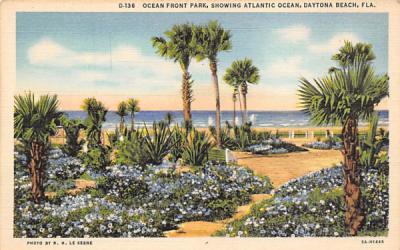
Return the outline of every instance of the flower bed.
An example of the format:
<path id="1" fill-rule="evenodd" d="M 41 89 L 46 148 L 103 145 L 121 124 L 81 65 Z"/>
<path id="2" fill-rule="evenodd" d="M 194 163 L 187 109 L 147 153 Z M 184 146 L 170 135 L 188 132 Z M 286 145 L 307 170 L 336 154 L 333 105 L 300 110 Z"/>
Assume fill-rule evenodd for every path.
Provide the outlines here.
<path id="1" fill-rule="evenodd" d="M 28 173 L 24 167 L 21 155 L 16 154 L 15 161 L 15 220 L 14 233 L 15 237 L 135 237 L 139 236 L 152 237 L 163 236 L 163 231 L 173 229 L 180 223 L 192 220 L 212 220 L 225 218 L 231 216 L 237 207 L 249 201 L 251 193 L 269 193 L 272 188 L 269 179 L 256 176 L 248 169 L 241 167 L 208 164 L 192 172 L 176 173 L 174 165 L 170 164 L 164 164 L 142 168 L 116 165 L 108 167 L 102 171 L 95 171 L 89 167 L 85 170 L 86 174 L 97 181 L 97 189 L 91 188 L 75 196 L 60 194 L 54 198 L 38 205 L 30 201 L 30 187 Z M 49 176 L 47 184 L 60 181 L 60 171 L 64 171 L 64 179 L 74 178 L 83 174 L 78 160 L 53 150 L 49 159 Z M 75 170 L 68 170 L 69 166 L 67 162 L 72 162 Z M 63 168 L 57 166 L 54 173 L 52 165 L 60 163 Z"/>
<path id="2" fill-rule="evenodd" d="M 301 146 L 303 146 L 308 148 L 319 149 L 326 150 L 333 149 L 338 150 L 343 148 L 343 144 L 341 142 L 337 142 L 329 143 L 320 141 L 316 141 L 314 142 L 306 143 Z"/>
<path id="3" fill-rule="evenodd" d="M 276 191 L 275 197 L 259 204 L 253 207 L 251 213 L 240 220 L 230 223 L 225 230 L 220 231 L 215 235 L 220 236 L 261 237 L 280 237 L 325 236 L 346 236 L 346 228 L 344 224 L 344 214 L 345 208 L 343 198 L 342 181 L 342 173 L 341 166 L 337 166 L 332 168 L 319 171 L 291 181 L 284 185 Z M 388 214 L 389 204 L 387 174 L 384 169 L 388 166 L 380 166 L 380 169 L 370 169 L 362 173 L 364 183 L 362 187 L 363 195 L 363 202 L 366 209 L 367 218 L 364 226 L 359 234 L 370 235 L 378 235 L 387 230 L 388 222 Z"/>
<path id="4" fill-rule="evenodd" d="M 302 148 L 290 143 L 282 141 L 281 139 L 277 138 L 272 138 L 265 140 L 260 143 L 251 145 L 246 148 L 246 151 L 250 152 L 254 154 L 268 155 L 271 154 L 279 154 L 293 152 L 303 151 L 307 151 L 306 149 Z"/>

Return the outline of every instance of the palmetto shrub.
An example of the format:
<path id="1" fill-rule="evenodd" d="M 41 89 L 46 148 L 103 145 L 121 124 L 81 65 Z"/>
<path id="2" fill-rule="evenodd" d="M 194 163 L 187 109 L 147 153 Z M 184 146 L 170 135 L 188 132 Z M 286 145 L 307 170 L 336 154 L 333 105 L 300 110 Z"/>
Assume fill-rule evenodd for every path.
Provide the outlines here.
<path id="1" fill-rule="evenodd" d="M 190 165 L 197 166 L 202 165 L 207 160 L 208 152 L 213 146 L 213 144 L 210 139 L 208 135 L 204 132 L 200 132 L 194 129 L 192 129 L 186 138 L 184 145 L 182 154 L 182 158 L 185 163 Z"/>

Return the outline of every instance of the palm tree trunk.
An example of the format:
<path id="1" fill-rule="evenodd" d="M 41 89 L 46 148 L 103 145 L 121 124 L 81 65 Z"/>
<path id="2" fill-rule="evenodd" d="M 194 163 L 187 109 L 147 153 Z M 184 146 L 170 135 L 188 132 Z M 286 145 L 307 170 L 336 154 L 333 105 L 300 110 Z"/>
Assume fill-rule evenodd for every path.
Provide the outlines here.
<path id="1" fill-rule="evenodd" d="M 243 121 L 244 125 L 248 120 L 247 107 L 247 85 L 246 83 L 242 83 L 241 86 L 241 91 L 243 99 L 244 118 L 244 123 Z"/>
<path id="2" fill-rule="evenodd" d="M 242 125 L 244 125 L 244 115 L 242 106 L 241 95 L 242 92 L 240 88 L 239 89 L 239 95 L 238 93 L 239 100 L 240 110 L 242 122 Z"/>
<path id="3" fill-rule="evenodd" d="M 362 209 L 361 198 L 361 190 L 360 188 L 361 178 L 359 160 L 359 154 L 357 149 L 358 141 L 358 130 L 357 119 L 351 117 L 346 120 L 342 130 L 342 134 L 344 141 L 344 148 L 342 152 L 344 159 L 344 195 L 346 207 L 345 218 L 345 223 L 349 228 L 351 235 L 355 236 L 364 223 L 365 216 Z"/>
<path id="4" fill-rule="evenodd" d="M 232 125 L 233 123 L 233 128 L 237 127 L 236 126 L 236 93 L 234 93 L 233 96 L 233 121 Z"/>
<path id="5" fill-rule="evenodd" d="M 214 88 L 215 95 L 216 101 L 216 126 L 217 147 L 220 148 L 221 146 L 221 129 L 220 100 L 219 87 L 218 83 L 217 70 L 217 65 L 216 61 L 210 61 L 210 68 L 212 75 L 212 80 Z"/>
<path id="6" fill-rule="evenodd" d="M 133 111 L 131 114 L 131 131 L 134 131 L 135 130 L 134 125 L 134 120 L 135 116 Z"/>
<path id="7" fill-rule="evenodd" d="M 45 163 L 44 161 L 45 149 L 44 145 L 34 142 L 31 143 L 30 157 L 30 161 L 28 167 L 31 175 L 31 179 L 32 183 L 31 192 L 34 203 L 39 204 L 44 197 L 45 197 L 44 192 L 43 184 L 44 174 L 44 167 Z"/>
<path id="8" fill-rule="evenodd" d="M 190 77 L 190 73 L 189 75 L 188 71 L 184 71 L 183 75 L 182 76 L 182 95 L 183 107 L 183 111 L 184 119 L 185 123 L 191 123 L 191 104 L 192 98 L 191 94 Z"/>
<path id="9" fill-rule="evenodd" d="M 120 132 L 122 133 L 124 126 L 124 118 L 125 117 L 121 116 L 120 123 Z"/>

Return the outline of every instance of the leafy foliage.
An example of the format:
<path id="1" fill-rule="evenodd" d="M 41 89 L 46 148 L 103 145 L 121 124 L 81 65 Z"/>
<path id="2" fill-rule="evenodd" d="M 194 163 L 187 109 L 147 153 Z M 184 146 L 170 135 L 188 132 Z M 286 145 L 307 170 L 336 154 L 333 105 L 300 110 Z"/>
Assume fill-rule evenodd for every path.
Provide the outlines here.
<path id="1" fill-rule="evenodd" d="M 149 162 L 149 158 L 144 148 L 144 137 L 142 131 L 133 131 L 129 132 L 129 136 L 125 137 L 123 141 L 118 143 L 117 146 L 115 161 L 117 164 L 130 165 L 138 165 L 143 167 Z"/>
<path id="2" fill-rule="evenodd" d="M 108 111 L 101 102 L 93 98 L 85 98 L 83 104 L 82 109 L 87 112 L 88 116 L 85 121 L 86 127 L 86 135 L 88 143 L 88 148 L 97 147 L 102 144 L 101 139 L 101 133 L 102 125 L 105 121 L 105 118 Z"/>
<path id="3" fill-rule="evenodd" d="M 208 135 L 204 132 L 200 132 L 194 129 L 187 135 L 184 145 L 182 153 L 182 158 L 185 163 L 195 166 L 199 166 L 205 163 L 206 159 L 207 161 L 208 152 L 213 146 Z"/>
<path id="4" fill-rule="evenodd" d="M 143 146 L 145 151 L 148 156 L 150 161 L 149 163 L 156 164 L 160 164 L 165 156 L 169 153 L 173 145 L 173 138 L 169 129 L 165 122 L 160 122 L 158 123 L 154 122 L 152 128 L 151 134 L 146 126 L 144 128 Z"/>
<path id="5" fill-rule="evenodd" d="M 110 149 L 109 147 L 100 145 L 100 146 L 90 148 L 89 147 L 87 152 L 79 152 L 78 157 L 82 160 L 82 164 L 85 166 L 91 166 L 96 169 L 100 169 L 105 167 L 109 165 L 111 163 L 110 158 Z"/>
<path id="6" fill-rule="evenodd" d="M 62 148 L 64 152 L 71 156 L 77 156 L 77 155 L 82 148 L 82 146 L 85 142 L 85 140 L 83 139 L 79 139 L 81 129 L 85 129 L 86 127 L 80 119 L 70 119 L 66 116 L 62 116 L 61 119 L 61 123 L 65 132 L 66 136 L 66 143 Z"/>
<path id="7" fill-rule="evenodd" d="M 38 101 L 36 101 L 33 93 L 29 92 L 23 96 L 19 95 L 15 96 L 14 103 L 14 138 L 19 140 L 21 142 L 28 148 L 30 147 L 30 143 L 34 142 L 42 144 L 49 144 L 49 136 L 55 134 L 57 130 L 56 124 L 55 122 L 61 117 L 62 113 L 58 109 L 59 102 L 56 95 L 52 96 L 46 95 L 40 96 Z"/>
<path id="8" fill-rule="evenodd" d="M 359 147 L 360 155 L 360 161 L 361 165 L 367 167 L 365 168 L 370 168 L 379 165 L 383 164 L 388 158 L 387 152 L 382 152 L 383 147 L 389 145 L 389 132 L 383 129 L 377 130 L 378 122 L 378 116 L 375 112 L 371 117 L 368 131 L 366 136 L 360 143 L 360 149 Z"/>

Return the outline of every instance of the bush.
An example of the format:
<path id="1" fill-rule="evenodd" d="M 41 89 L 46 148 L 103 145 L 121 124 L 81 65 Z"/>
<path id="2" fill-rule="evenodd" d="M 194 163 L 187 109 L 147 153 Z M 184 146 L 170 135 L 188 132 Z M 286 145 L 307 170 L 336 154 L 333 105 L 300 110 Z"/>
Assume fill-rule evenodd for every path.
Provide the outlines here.
<path id="1" fill-rule="evenodd" d="M 143 138 L 143 145 L 145 153 L 149 159 L 148 163 L 157 165 L 161 163 L 163 159 L 170 151 L 173 146 L 173 139 L 171 131 L 169 130 L 169 126 L 164 122 L 158 123 L 154 122 L 152 128 L 152 133 L 151 135 L 146 126 L 145 127 L 145 134 Z"/>
<path id="2" fill-rule="evenodd" d="M 144 140 L 141 130 L 136 130 L 129 132 L 129 136 L 126 137 L 122 142 L 118 142 L 116 147 L 115 156 L 115 163 L 125 165 L 138 165 L 143 167 L 150 162 L 149 156 L 147 154 L 144 148 Z"/>
<path id="3" fill-rule="evenodd" d="M 66 144 L 61 147 L 63 151 L 67 154 L 71 156 L 77 156 L 77 155 L 80 151 L 85 141 L 83 139 L 79 140 L 79 137 L 81 129 L 85 129 L 86 127 L 80 119 L 69 119 L 65 116 L 64 115 L 61 119 L 61 123 L 65 132 L 66 136 Z"/>
<path id="4" fill-rule="evenodd" d="M 207 160 L 208 152 L 213 146 L 209 138 L 205 132 L 200 132 L 194 129 L 193 128 L 185 140 L 185 141 L 182 153 L 182 158 L 185 163 L 190 165 L 197 166 L 202 165 Z"/>
<path id="5" fill-rule="evenodd" d="M 97 169 L 101 169 L 110 164 L 110 149 L 105 146 L 96 146 L 98 147 L 93 147 L 88 149 L 88 152 L 80 152 L 78 156 L 81 159 L 84 166 L 89 166 L 93 167 Z"/>

